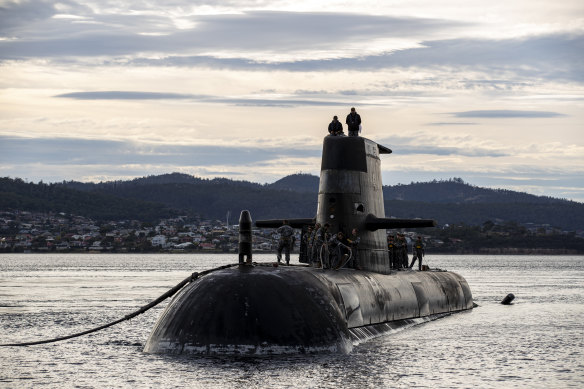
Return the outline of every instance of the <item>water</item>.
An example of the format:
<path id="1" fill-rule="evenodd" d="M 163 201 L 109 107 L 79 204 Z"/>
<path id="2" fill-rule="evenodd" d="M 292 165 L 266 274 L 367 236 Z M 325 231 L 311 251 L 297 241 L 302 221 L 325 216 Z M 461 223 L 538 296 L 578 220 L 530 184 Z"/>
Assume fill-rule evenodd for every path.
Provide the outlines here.
<path id="1" fill-rule="evenodd" d="M 428 256 L 429 266 L 456 271 L 467 279 L 479 308 L 384 335 L 357 345 L 350 355 L 301 355 L 251 358 L 235 357 L 182 357 L 141 353 L 143 346 L 165 303 L 132 320 L 93 334 L 57 343 L 25 347 L 0 348 L 0 387 L 15 388 L 40 387 L 69 388 L 179 387 L 202 388 L 383 388 L 387 387 L 452 388 L 551 388 L 584 387 L 584 256 Z M 0 343 L 30 341 L 62 336 L 92 328 L 120 318 L 156 298 L 193 272 L 235 262 L 235 255 L 166 255 L 64 254 L 22 255 L 0 254 Z M 509 292 L 517 296 L 512 306 L 504 306 L 498 303 Z M 254 260 L 267 262 L 273 259 L 273 255 L 254 255 Z"/>

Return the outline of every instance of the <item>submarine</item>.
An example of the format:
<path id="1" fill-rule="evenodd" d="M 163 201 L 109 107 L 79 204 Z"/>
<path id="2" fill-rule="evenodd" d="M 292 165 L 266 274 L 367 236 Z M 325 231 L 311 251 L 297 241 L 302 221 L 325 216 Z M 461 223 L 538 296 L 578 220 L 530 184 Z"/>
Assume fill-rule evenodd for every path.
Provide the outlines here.
<path id="1" fill-rule="evenodd" d="M 254 225 L 259 228 L 278 228 L 286 220 L 291 227 L 300 228 L 317 223 L 328 223 L 331 231 L 349 231 L 353 228 L 359 229 L 360 243 L 356 249 L 360 268 L 325 269 L 306 265 L 283 265 L 252 262 L 251 241 L 252 220 L 249 211 L 242 211 L 240 218 L 239 264 L 204 276 L 185 286 L 169 303 L 154 326 L 144 347 L 145 353 L 192 354 L 250 354 L 254 355 L 292 353 L 349 353 L 359 341 L 395 328 L 473 308 L 473 297 L 467 281 L 457 273 L 425 267 L 421 270 L 391 268 L 387 248 L 386 229 L 430 227 L 435 225 L 435 220 L 386 218 L 383 199 L 380 155 L 393 153 L 390 149 L 364 137 L 327 135 L 323 141 L 317 212 L 315 216 L 302 219 L 257 220 Z"/>

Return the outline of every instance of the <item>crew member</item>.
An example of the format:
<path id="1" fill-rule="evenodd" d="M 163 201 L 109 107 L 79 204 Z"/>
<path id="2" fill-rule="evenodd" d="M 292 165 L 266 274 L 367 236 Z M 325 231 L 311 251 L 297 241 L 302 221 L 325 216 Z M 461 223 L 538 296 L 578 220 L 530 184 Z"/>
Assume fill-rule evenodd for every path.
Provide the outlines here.
<path id="1" fill-rule="evenodd" d="M 309 252 L 311 265 L 316 267 L 319 260 L 317 255 L 316 244 L 316 237 L 317 233 L 321 226 L 319 223 L 316 223 L 313 229 L 309 238 Z"/>
<path id="2" fill-rule="evenodd" d="M 403 267 L 402 252 L 402 242 L 399 234 L 396 234 L 394 241 L 394 251 L 393 249 L 394 257 L 394 262 L 397 270 Z"/>
<path id="3" fill-rule="evenodd" d="M 315 236 L 315 240 L 313 246 L 313 252 L 315 253 L 316 263 L 320 262 L 323 268 L 330 268 L 327 242 L 329 238 L 328 233 L 329 224 L 326 223 L 318 229 Z"/>
<path id="4" fill-rule="evenodd" d="M 397 260 L 396 262 L 395 244 L 393 235 L 389 235 L 387 238 L 388 256 L 389 254 L 390 268 L 393 269 L 398 269 L 399 266 Z"/>
<path id="5" fill-rule="evenodd" d="M 406 239 L 404 234 L 401 234 L 399 238 L 400 238 L 401 242 L 400 255 L 401 253 L 401 267 L 404 268 L 408 268 L 409 261 L 408 252 L 408 243 Z"/>
<path id="6" fill-rule="evenodd" d="M 280 235 L 277 258 L 278 263 L 280 263 L 282 258 L 282 252 L 284 249 L 285 255 L 286 264 L 289 265 L 290 259 L 290 252 L 292 248 L 294 231 L 292 227 L 288 225 L 288 221 L 284 220 L 282 226 L 277 229 L 277 231 Z"/>
<path id="7" fill-rule="evenodd" d="M 348 127 L 348 132 L 349 136 L 358 136 L 361 123 L 361 119 L 359 114 L 357 114 L 355 108 L 353 107 L 352 106 L 351 111 L 347 116 L 346 119 L 346 123 Z"/>
<path id="8" fill-rule="evenodd" d="M 310 263 L 309 250 L 309 241 L 310 235 L 312 231 L 312 226 L 303 226 L 301 232 L 300 243 L 299 258 L 299 262 L 304 263 Z"/>
<path id="9" fill-rule="evenodd" d="M 347 239 L 348 244 L 351 249 L 351 258 L 349 262 L 349 267 L 356 269 L 361 269 L 358 259 L 358 247 L 360 242 L 360 238 L 358 234 L 358 229 L 353 227 L 351 234 Z"/>
<path id="10" fill-rule="evenodd" d="M 335 136 L 344 136 L 342 123 L 338 121 L 338 117 L 335 115 L 333 118 L 332 122 L 329 124 L 328 129 L 329 134 Z"/>
<path id="11" fill-rule="evenodd" d="M 409 267 L 412 268 L 416 261 L 417 259 L 418 261 L 418 265 L 420 272 L 422 269 L 422 259 L 425 254 L 425 246 L 422 240 L 421 236 L 418 236 L 416 241 L 413 245 L 412 249 L 413 253 L 413 258 L 412 262 Z"/>
<path id="12" fill-rule="evenodd" d="M 332 237 L 328 242 L 329 251 L 330 255 L 330 267 L 335 269 L 341 267 L 343 264 L 344 259 L 346 259 L 343 254 L 346 253 L 346 248 L 344 234 L 341 232 L 336 233 L 338 234 L 332 236 Z"/>

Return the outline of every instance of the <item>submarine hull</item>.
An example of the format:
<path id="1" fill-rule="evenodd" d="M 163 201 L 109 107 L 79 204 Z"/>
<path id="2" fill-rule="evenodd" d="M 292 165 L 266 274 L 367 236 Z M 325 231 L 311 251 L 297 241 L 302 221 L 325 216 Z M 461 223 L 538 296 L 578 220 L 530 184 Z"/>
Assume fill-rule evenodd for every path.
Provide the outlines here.
<path id="1" fill-rule="evenodd" d="M 356 329 L 387 323 L 396 323 L 410 319 L 450 313 L 472 308 L 472 296 L 466 281 L 456 273 L 440 271 L 397 271 L 387 274 L 349 269 L 327 270 L 304 267 L 241 266 L 222 270 L 204 277 L 186 286 L 169 304 L 157 322 L 143 350 L 150 353 L 195 354 L 272 354 L 293 353 L 350 352 L 352 348 L 351 334 Z"/>

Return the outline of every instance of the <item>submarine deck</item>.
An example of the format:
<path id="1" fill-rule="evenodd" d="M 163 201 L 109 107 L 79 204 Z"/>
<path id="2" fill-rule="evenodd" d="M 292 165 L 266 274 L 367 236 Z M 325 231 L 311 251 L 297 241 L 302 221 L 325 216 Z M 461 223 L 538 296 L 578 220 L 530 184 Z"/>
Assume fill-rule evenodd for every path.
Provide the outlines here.
<path id="1" fill-rule="evenodd" d="M 362 327 L 454 312 L 472 308 L 472 296 L 466 281 L 455 273 L 444 271 L 397 271 L 390 274 L 383 274 L 360 270 L 346 269 L 335 270 L 313 268 L 306 266 L 272 266 L 267 264 L 255 266 L 244 265 L 211 273 L 186 286 L 169 304 L 156 325 L 145 347 L 145 352 L 186 353 L 220 353 L 236 349 L 252 350 L 253 354 L 259 349 L 273 347 L 290 350 L 302 350 L 314 352 L 351 349 L 351 330 Z"/>

